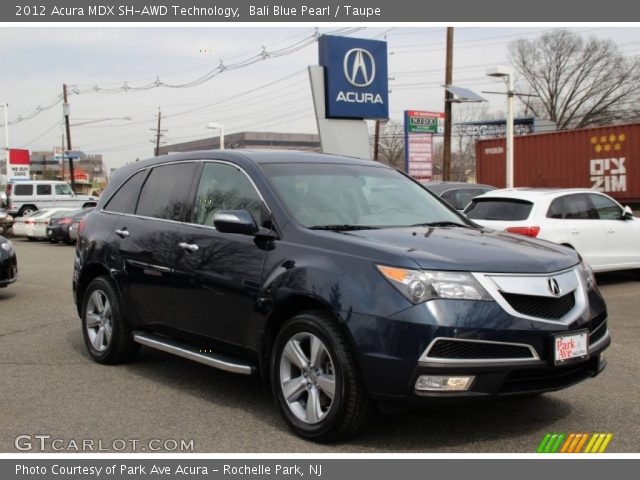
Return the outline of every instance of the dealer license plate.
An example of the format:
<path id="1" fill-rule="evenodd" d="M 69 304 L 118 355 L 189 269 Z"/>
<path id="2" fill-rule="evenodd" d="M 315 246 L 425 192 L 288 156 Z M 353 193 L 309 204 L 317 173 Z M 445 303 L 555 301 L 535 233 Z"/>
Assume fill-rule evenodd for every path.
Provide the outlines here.
<path id="1" fill-rule="evenodd" d="M 586 357 L 588 352 L 588 332 L 586 331 L 575 332 L 566 334 L 556 335 L 554 338 L 555 365 L 566 363 L 570 361 L 580 359 Z"/>

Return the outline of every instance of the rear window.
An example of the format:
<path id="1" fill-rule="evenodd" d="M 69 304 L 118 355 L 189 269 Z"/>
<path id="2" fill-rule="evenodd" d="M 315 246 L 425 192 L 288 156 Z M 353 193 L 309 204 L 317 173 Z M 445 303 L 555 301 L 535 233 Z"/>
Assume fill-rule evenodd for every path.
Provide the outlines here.
<path id="1" fill-rule="evenodd" d="M 13 190 L 13 194 L 16 196 L 22 196 L 33 195 L 33 185 L 31 184 L 16 184 Z"/>
<path id="2" fill-rule="evenodd" d="M 513 221 L 526 220 L 529 216 L 533 206 L 531 202 L 522 200 L 501 198 L 489 198 L 485 199 L 474 199 L 465 212 L 468 218 L 475 220 Z"/>
<path id="3" fill-rule="evenodd" d="M 193 199 L 191 193 L 191 188 L 198 166 L 194 163 L 182 163 L 157 166 L 151 170 L 142 189 L 136 211 L 137 215 L 162 219 L 178 221 L 188 221 L 193 207 Z"/>
<path id="4" fill-rule="evenodd" d="M 142 171 L 138 172 L 128 179 L 122 187 L 113 195 L 104 208 L 104 210 L 111 212 L 129 214 L 134 213 L 138 199 L 139 193 L 147 171 Z"/>
<path id="5" fill-rule="evenodd" d="M 464 209 L 471 201 L 474 198 L 490 190 L 486 188 L 462 188 L 458 189 L 454 189 L 446 191 L 440 197 L 458 210 Z"/>

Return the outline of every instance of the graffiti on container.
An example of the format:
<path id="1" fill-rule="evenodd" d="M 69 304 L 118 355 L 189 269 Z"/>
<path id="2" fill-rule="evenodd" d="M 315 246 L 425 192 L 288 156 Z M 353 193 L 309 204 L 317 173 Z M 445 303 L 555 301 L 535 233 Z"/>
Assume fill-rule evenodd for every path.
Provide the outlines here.
<path id="1" fill-rule="evenodd" d="M 626 177 L 625 157 L 619 158 L 590 159 L 590 180 L 592 183 L 592 188 L 604 192 L 623 192 L 627 190 Z"/>
<path id="2" fill-rule="evenodd" d="M 627 190 L 626 176 L 625 157 L 612 158 L 590 159 L 590 179 L 592 183 L 592 188 L 604 192 L 623 192 Z M 590 141 L 596 154 L 606 153 L 616 151 L 620 151 L 626 139 L 626 135 L 623 133 L 617 134 L 612 133 L 608 135 L 592 136 Z"/>

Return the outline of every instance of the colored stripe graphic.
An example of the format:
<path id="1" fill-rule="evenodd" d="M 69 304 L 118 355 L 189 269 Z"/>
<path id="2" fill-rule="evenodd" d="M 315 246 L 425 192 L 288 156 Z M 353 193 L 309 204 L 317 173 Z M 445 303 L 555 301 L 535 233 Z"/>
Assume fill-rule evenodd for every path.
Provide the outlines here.
<path id="1" fill-rule="evenodd" d="M 613 436 L 613 433 L 596 433 L 592 434 L 586 433 L 572 433 L 568 434 L 562 433 L 546 433 L 538 446 L 536 452 L 541 453 L 604 453 Z"/>

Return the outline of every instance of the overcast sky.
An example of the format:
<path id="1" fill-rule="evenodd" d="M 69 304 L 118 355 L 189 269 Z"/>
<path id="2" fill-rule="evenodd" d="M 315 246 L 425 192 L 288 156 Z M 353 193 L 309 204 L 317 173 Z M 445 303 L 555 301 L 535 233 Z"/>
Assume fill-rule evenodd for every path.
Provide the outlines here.
<path id="1" fill-rule="evenodd" d="M 127 85 L 136 87 L 159 81 L 175 85 L 188 83 L 215 69 L 221 62 L 227 67 L 255 56 L 265 48 L 266 52 L 294 49 L 315 33 L 312 27 L 106 28 L 101 27 L 79 28 L 65 26 L 61 28 L 0 28 L 0 102 L 8 102 L 10 121 L 52 103 L 62 91 L 62 84 L 77 85 L 82 91 L 94 87 L 111 89 Z M 317 44 L 313 43 L 290 54 L 269 58 L 243 68 L 230 69 L 198 86 L 190 88 L 153 88 L 149 90 L 112 93 L 83 93 L 70 95 L 72 125 L 101 119 L 131 117 L 130 121 L 119 119 L 72 126 L 73 147 L 88 153 L 102 153 L 108 167 L 116 167 L 133 160 L 151 156 L 158 106 L 162 109 L 166 143 L 175 143 L 216 134 L 204 127 L 209 122 L 222 122 L 227 132 L 261 131 L 317 133 L 306 67 L 317 62 Z M 384 39 L 389 43 L 390 106 L 392 119 L 401 121 L 403 109 L 442 110 L 445 55 L 445 28 L 375 28 L 361 29 L 349 36 Z M 475 91 L 503 89 L 502 83 L 484 76 L 486 68 L 507 62 L 507 44 L 520 37 L 534 39 L 550 27 L 503 28 L 457 27 L 455 31 L 454 84 L 471 88 Z M 61 143 L 62 104 L 58 104 L 29 120 L 10 125 L 11 147 L 48 151 Z M 573 29 L 581 34 L 610 38 L 618 43 L 627 56 L 640 55 L 640 28 L 585 27 Z M 504 96 L 487 95 L 490 110 L 497 113 L 504 111 Z M 342 27 L 320 28 L 321 33 L 332 32 Z"/>

